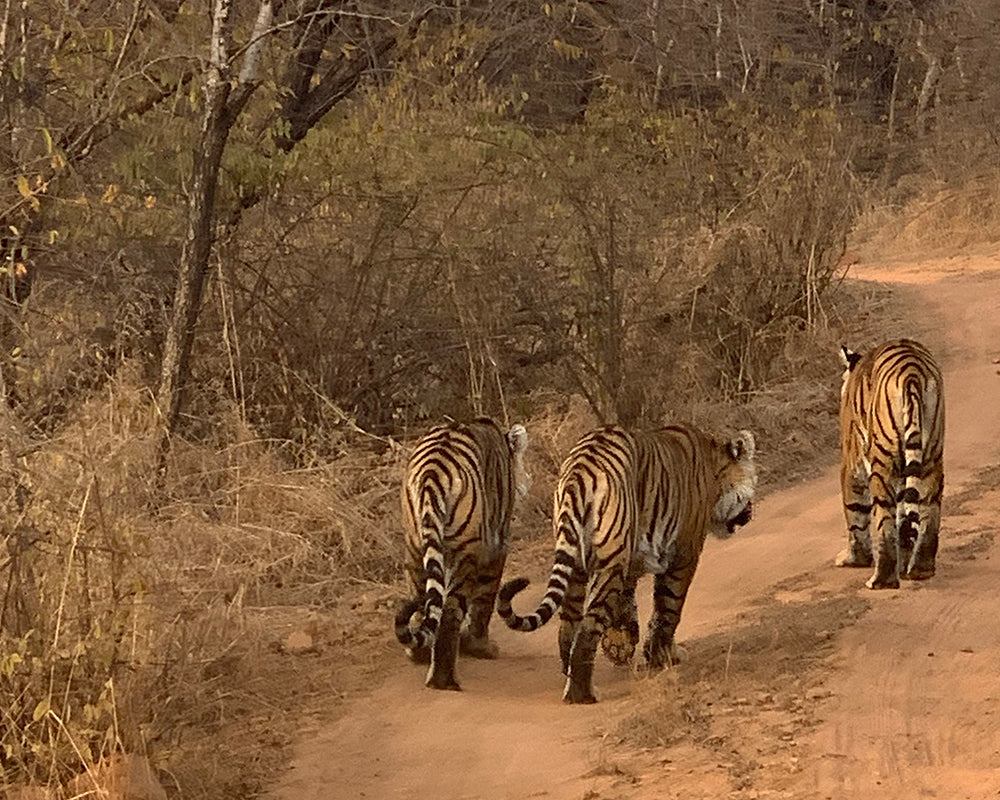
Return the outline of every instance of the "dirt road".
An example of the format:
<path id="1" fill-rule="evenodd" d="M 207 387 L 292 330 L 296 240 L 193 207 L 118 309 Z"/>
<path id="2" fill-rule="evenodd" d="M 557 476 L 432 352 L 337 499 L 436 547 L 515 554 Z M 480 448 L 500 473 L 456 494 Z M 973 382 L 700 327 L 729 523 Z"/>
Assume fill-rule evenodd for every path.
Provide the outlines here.
<path id="1" fill-rule="evenodd" d="M 641 679 L 600 659 L 595 681 L 601 703 L 590 707 L 563 706 L 554 625 L 528 636 L 493 627 L 503 655 L 497 662 L 460 661 L 461 694 L 422 689 L 423 672 L 387 646 L 383 656 L 399 663 L 379 689 L 349 703 L 336 722 L 303 735 L 290 770 L 273 794 L 274 800 L 342 800 L 440 797 L 448 800 L 648 798 L 983 798 L 1000 796 L 1000 539 L 994 540 L 1000 503 L 1000 311 L 1000 252 L 982 256 L 913 264 L 855 266 L 852 278 L 893 283 L 898 301 L 917 305 L 929 331 L 924 337 L 945 366 L 947 407 L 946 496 L 938 574 L 930 581 L 878 593 L 862 588 L 868 572 L 832 568 L 844 537 L 836 472 L 762 499 L 753 523 L 727 542 L 709 540 L 678 632 L 692 658 L 672 673 Z M 548 549 L 537 551 L 534 592 L 549 565 Z"/>

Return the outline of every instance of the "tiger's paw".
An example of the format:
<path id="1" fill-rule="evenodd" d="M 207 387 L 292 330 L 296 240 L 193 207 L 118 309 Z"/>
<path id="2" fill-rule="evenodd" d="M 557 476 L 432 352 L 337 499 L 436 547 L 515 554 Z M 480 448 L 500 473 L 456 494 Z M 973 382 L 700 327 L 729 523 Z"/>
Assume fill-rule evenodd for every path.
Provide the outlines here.
<path id="1" fill-rule="evenodd" d="M 563 702 L 569 704 L 593 704 L 597 702 L 597 699 L 591 688 L 580 685 L 571 678 L 569 678 L 563 694 Z"/>
<path id="2" fill-rule="evenodd" d="M 677 665 L 687 660 L 688 656 L 687 649 L 672 641 L 668 647 L 651 648 L 648 644 L 645 648 L 646 668 L 651 671 L 656 671 Z"/>
<path id="3" fill-rule="evenodd" d="M 675 643 L 671 645 L 670 660 L 671 665 L 682 663 L 688 659 L 688 650 L 684 647 Z"/>
<path id="4" fill-rule="evenodd" d="M 614 628 L 609 628 L 604 631 L 601 641 L 601 647 L 606 657 L 617 666 L 627 666 L 631 663 L 637 643 L 636 639 L 626 629 Z"/>
<path id="5" fill-rule="evenodd" d="M 493 660 L 499 658 L 499 648 L 495 642 L 491 641 L 486 637 L 476 637 L 467 632 L 463 632 L 460 638 L 460 651 L 463 655 L 486 660 Z"/>
<path id="6" fill-rule="evenodd" d="M 915 581 L 927 580 L 935 575 L 936 569 L 935 557 L 931 556 L 929 557 L 921 553 L 907 563 L 910 565 L 905 574 L 901 575 L 902 578 Z"/>
<path id="7" fill-rule="evenodd" d="M 873 560 L 870 553 L 858 552 L 850 548 L 846 548 L 839 553 L 835 559 L 835 566 L 840 567 L 871 567 Z"/>
<path id="8" fill-rule="evenodd" d="M 906 574 L 901 576 L 902 578 L 915 581 L 927 580 L 935 575 L 935 570 L 934 566 L 929 568 L 914 568 L 909 570 Z"/>
<path id="9" fill-rule="evenodd" d="M 455 691 L 461 691 L 461 687 L 452 674 L 436 672 L 429 676 L 425 683 L 426 687 L 438 690 Z"/>
<path id="10" fill-rule="evenodd" d="M 898 589 L 900 584 L 898 579 L 884 578 L 880 578 L 874 575 L 865 582 L 867 588 L 874 590 L 889 589 Z"/>

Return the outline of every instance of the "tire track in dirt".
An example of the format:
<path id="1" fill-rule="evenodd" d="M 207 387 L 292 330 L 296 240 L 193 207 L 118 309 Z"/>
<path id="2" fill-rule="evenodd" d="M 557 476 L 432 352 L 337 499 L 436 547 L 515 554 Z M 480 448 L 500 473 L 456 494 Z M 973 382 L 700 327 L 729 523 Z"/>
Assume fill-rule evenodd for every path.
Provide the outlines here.
<path id="1" fill-rule="evenodd" d="M 811 746 L 824 755 L 812 776 L 819 797 L 862 797 L 876 793 L 881 797 L 995 797 L 1000 786 L 1000 687 L 996 670 L 1000 660 L 1000 629 L 995 588 L 999 577 L 996 558 L 954 563 L 942 552 L 943 569 L 931 584 L 876 597 L 867 616 L 843 635 L 833 675 L 827 684 L 833 695 L 824 723 L 812 739 Z M 968 794 L 961 781 L 974 777 L 975 793 Z M 1000 502 L 1000 493 L 993 493 L 994 502 Z"/>
<path id="2" fill-rule="evenodd" d="M 1000 355 L 1000 276 L 995 258 L 963 266 L 959 259 L 918 269 L 868 268 L 855 277 L 895 283 L 900 299 L 936 310 L 940 324 L 938 348 L 944 352 L 947 411 L 945 457 L 947 482 L 938 575 L 926 583 L 904 585 L 897 591 L 870 593 L 872 608 L 862 620 L 845 632 L 828 682 L 833 698 L 821 712 L 826 719 L 805 745 L 820 755 L 792 796 L 834 798 L 998 797 L 1000 786 L 1000 537 L 988 545 L 1000 511 L 1000 494 L 987 469 L 985 486 L 976 474 L 1000 462 L 1000 380 L 994 360 Z M 975 499 L 959 507 L 954 498 L 964 493 Z"/>

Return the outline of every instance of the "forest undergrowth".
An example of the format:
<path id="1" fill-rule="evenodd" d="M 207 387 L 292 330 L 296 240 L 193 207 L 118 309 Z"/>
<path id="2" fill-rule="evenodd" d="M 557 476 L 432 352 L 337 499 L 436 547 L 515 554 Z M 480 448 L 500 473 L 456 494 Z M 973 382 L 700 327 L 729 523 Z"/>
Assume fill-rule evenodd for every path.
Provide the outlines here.
<path id="1" fill-rule="evenodd" d="M 151 797 L 233 800 L 258 796 L 286 759 L 292 737 L 373 684 L 400 656 L 391 639 L 391 611 L 402 590 L 398 487 L 410 442 L 442 418 L 484 414 L 527 425 L 533 485 L 514 522 L 513 561 L 548 542 L 551 487 L 564 453 L 592 425 L 692 422 L 720 436 L 747 427 L 756 433 L 764 492 L 807 478 L 835 460 L 840 343 L 860 348 L 914 327 L 886 290 L 843 281 L 850 262 L 949 251 L 1000 239 L 994 111 L 999 108 L 995 21 L 985 0 L 957 4 L 775 3 L 541 2 L 363 3 L 139 0 L 126 15 L 113 2 L 8 3 L 0 29 L 0 608 L 0 788 L 13 798 L 55 800 L 118 791 L 141 772 Z"/>
<path id="2" fill-rule="evenodd" d="M 4 591 L 1 680 L 18 691 L 0 726 L 6 775 L 29 777 L 50 787 L 53 797 L 81 772 L 103 781 L 98 766 L 119 752 L 143 754 L 171 797 L 244 798 L 259 794 L 288 756 L 287 747 L 303 728 L 335 713 L 341 699 L 372 687 L 392 662 L 391 612 L 403 592 L 398 491 L 409 443 L 346 426 L 337 432 L 337 456 L 298 467 L 282 442 L 259 439 L 232 406 L 205 423 L 212 440 L 172 442 L 166 486 L 153 487 L 160 423 L 152 398 L 126 369 L 79 405 L 57 436 L 36 447 L 24 442 L 18 481 L 7 507 L 21 508 Z M 782 343 L 796 369 L 740 404 L 689 397 L 660 422 L 683 419 L 720 434 L 750 426 L 758 437 L 763 492 L 803 479 L 835 461 L 838 342 L 865 343 L 908 327 L 884 290 L 847 283 L 828 293 L 825 326 Z M 523 419 L 530 436 L 529 465 L 535 481 L 515 520 L 512 558 L 549 538 L 549 500 L 560 460 L 578 436 L 599 422 L 590 404 L 580 396 L 539 393 L 530 397 L 535 414 Z"/>

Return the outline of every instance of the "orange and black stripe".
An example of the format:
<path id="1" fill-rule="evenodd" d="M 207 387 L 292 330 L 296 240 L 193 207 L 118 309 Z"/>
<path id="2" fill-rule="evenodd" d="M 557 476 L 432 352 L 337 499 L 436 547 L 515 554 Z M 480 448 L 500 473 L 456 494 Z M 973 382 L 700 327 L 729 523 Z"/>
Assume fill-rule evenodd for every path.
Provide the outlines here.
<path id="1" fill-rule="evenodd" d="M 522 461 L 528 438 L 524 426 L 516 425 L 505 434 L 493 420 L 483 418 L 467 424 L 452 423 L 435 428 L 418 442 L 408 462 L 402 490 L 402 506 L 406 537 L 406 567 L 415 596 L 400 604 L 395 621 L 396 638 L 417 658 L 431 657 L 428 685 L 438 688 L 458 688 L 453 669 L 458 646 L 458 629 L 467 612 L 470 616 L 469 647 L 487 647 L 487 629 L 507 552 L 511 517 L 516 498 L 526 490 L 528 478 Z M 422 609 L 420 626 L 411 628 L 411 616 Z"/>
<path id="2" fill-rule="evenodd" d="M 530 632 L 544 625 L 561 608 L 560 655 L 568 679 L 564 699 L 568 702 L 594 702 L 591 679 L 597 640 L 608 630 L 624 634 L 627 644 L 614 648 L 616 661 L 628 660 L 639 638 L 634 596 L 637 577 L 646 572 L 656 572 L 653 618 L 645 649 L 647 661 L 660 667 L 673 645 L 673 637 L 710 522 L 721 522 L 727 531 L 748 521 L 756 479 L 753 436 L 744 430 L 734 442 L 722 444 L 689 426 L 669 426 L 653 432 L 631 432 L 613 425 L 590 432 L 572 449 L 562 465 L 554 496 L 553 519 L 555 558 L 543 598 L 533 613 L 519 617 L 510 605 L 514 596 L 529 584 L 523 577 L 506 583 L 498 595 L 497 611 L 511 629 Z"/>
<path id="3" fill-rule="evenodd" d="M 888 342 L 863 355 L 842 348 L 844 367 L 840 415 L 842 463 L 841 483 L 849 546 L 837 557 L 838 565 L 876 567 L 867 585 L 872 588 L 898 587 L 900 578 L 922 579 L 934 575 L 943 487 L 944 393 L 941 371 L 927 348 L 911 338 Z"/>

